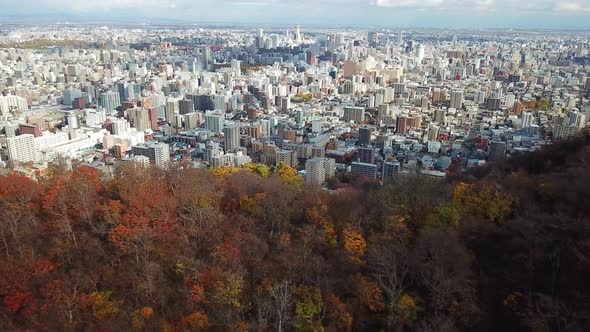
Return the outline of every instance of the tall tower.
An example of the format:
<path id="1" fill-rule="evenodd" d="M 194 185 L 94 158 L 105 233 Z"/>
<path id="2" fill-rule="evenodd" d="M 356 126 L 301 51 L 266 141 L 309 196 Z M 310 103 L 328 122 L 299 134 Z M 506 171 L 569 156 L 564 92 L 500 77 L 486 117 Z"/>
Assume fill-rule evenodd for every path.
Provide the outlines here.
<path id="1" fill-rule="evenodd" d="M 211 51 L 209 47 L 210 46 L 205 46 L 202 52 L 202 57 L 203 65 L 204 69 L 208 69 L 211 62 Z"/>
<path id="2" fill-rule="evenodd" d="M 295 40 L 297 43 L 301 43 L 302 39 L 301 36 L 300 27 L 298 24 L 295 28 Z"/>
<path id="3" fill-rule="evenodd" d="M 232 124 L 227 126 L 223 129 L 224 137 L 224 145 L 226 153 L 235 151 L 239 148 L 240 144 L 240 128 L 237 124 Z"/>
<path id="4" fill-rule="evenodd" d="M 450 108 L 460 109 L 463 105 L 463 91 L 459 90 L 453 90 L 451 91 L 450 102 Z"/>
<path id="5" fill-rule="evenodd" d="M 424 57 L 425 49 L 424 51 L 424 46 L 421 44 L 417 46 L 416 51 L 416 58 L 418 63 L 421 63 Z"/>

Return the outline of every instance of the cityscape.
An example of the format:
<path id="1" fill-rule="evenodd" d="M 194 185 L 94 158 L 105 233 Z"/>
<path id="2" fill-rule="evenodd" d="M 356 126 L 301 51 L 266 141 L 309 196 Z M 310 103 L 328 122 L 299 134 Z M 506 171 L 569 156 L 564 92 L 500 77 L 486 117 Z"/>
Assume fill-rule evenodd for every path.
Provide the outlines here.
<path id="1" fill-rule="evenodd" d="M 113 18 L 108 10 L 95 17 L 75 5 L 71 17 L 34 19 L 47 8 L 33 0 L 40 13 L 23 19 L 31 7 L 7 0 L 8 14 L 0 23 L 0 235 L 0 329 L 7 331 L 416 331 L 581 331 L 590 329 L 590 300 L 585 282 L 590 275 L 588 186 L 590 182 L 590 27 L 578 22 L 590 9 L 583 1 L 538 6 L 555 10 L 546 28 L 504 27 L 501 20 L 487 28 L 457 23 L 457 27 L 436 23 L 431 27 L 374 23 L 332 21 L 319 25 L 312 13 L 291 24 L 301 7 L 285 14 L 285 22 L 194 23 L 185 18 L 123 20 L 122 11 L 143 5 L 142 15 L 195 10 L 183 2 L 123 1 Z M 439 1 L 405 4 L 379 0 L 365 10 L 406 11 L 443 20 Z M 457 12 L 463 4 L 477 11 L 526 10 L 502 1 L 441 1 Z M 240 2 L 220 1 L 230 14 L 244 8 L 244 15 L 281 6 L 267 1 Z M 334 4 L 323 0 L 317 9 L 322 13 Z M 481 21 L 489 22 L 496 14 L 484 14 Z M 203 14 L 215 7 L 207 2 Z"/>
<path id="2" fill-rule="evenodd" d="M 299 26 L 280 28 L 227 28 L 139 27 L 56 25 L 40 29 L 16 26 L 4 32 L 3 43 L 7 46 L 30 45 L 3 49 L 0 109 L 3 119 L 4 168 L 30 175 L 42 173 L 57 157 L 66 158 L 68 162 L 89 164 L 106 172 L 122 163 L 154 164 L 160 168 L 183 162 L 193 167 L 241 167 L 250 163 L 273 165 L 284 163 L 298 170 L 308 184 L 321 185 L 339 171 L 380 180 L 418 168 L 425 174 L 442 177 L 520 152 L 533 151 L 545 145 L 574 135 L 587 126 L 589 107 L 590 83 L 585 69 L 589 60 L 588 35 L 522 32 L 516 38 L 508 32 L 356 30 L 303 29 Z"/>

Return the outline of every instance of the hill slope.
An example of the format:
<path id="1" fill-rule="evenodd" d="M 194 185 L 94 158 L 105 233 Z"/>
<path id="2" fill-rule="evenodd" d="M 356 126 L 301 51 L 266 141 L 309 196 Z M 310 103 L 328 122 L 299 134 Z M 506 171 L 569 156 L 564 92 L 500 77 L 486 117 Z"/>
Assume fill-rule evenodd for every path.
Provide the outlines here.
<path id="1" fill-rule="evenodd" d="M 111 178 L 85 166 L 69 171 L 56 167 L 49 177 L 34 181 L 15 175 L 0 178 L 0 297 L 0 329 L 5 330 L 297 330 L 496 331 L 500 330 L 573 331 L 590 329 L 589 317 L 590 237 L 590 135 L 586 134 L 574 140 L 551 146 L 544 150 L 486 166 L 445 182 L 417 175 L 401 176 L 382 186 L 357 180 L 345 190 L 329 193 L 304 187 L 294 170 L 282 165 L 274 169 L 254 165 L 246 169 L 170 170 L 122 168 Z"/>

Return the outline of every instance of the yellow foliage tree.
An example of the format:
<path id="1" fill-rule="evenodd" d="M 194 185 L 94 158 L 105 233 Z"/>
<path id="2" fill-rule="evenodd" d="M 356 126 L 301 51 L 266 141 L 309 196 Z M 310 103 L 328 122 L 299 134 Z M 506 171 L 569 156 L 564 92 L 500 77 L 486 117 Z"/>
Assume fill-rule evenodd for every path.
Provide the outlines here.
<path id="1" fill-rule="evenodd" d="M 288 165 L 283 163 L 279 163 L 276 167 L 274 172 L 278 175 L 282 182 L 290 186 L 297 187 L 301 187 L 303 183 L 303 178 L 298 174 L 297 170 Z"/>
<path id="2" fill-rule="evenodd" d="M 240 197 L 240 210 L 247 214 L 247 215 L 251 216 L 255 215 L 256 211 L 256 201 L 255 197 L 253 197 L 246 195 L 244 195 Z"/>
<path id="3" fill-rule="evenodd" d="M 314 207 L 307 210 L 306 215 L 307 219 L 313 224 L 320 226 L 324 232 L 326 244 L 334 249 L 337 245 L 337 241 L 336 232 L 333 222 L 326 217 L 324 212 L 320 208 Z"/>
<path id="4" fill-rule="evenodd" d="M 403 320 L 411 322 L 416 320 L 418 316 L 418 307 L 414 298 L 408 294 L 403 294 L 400 298 L 397 305 L 397 313 Z"/>
<path id="5" fill-rule="evenodd" d="M 237 309 L 241 309 L 242 307 L 241 298 L 244 286 L 244 280 L 238 275 L 232 274 L 224 280 L 221 280 L 216 283 L 216 291 L 217 297 L 219 302 L 225 305 L 229 305 Z"/>
<path id="6" fill-rule="evenodd" d="M 112 291 L 102 291 L 100 292 L 94 292 L 90 294 L 90 298 L 92 303 L 92 307 L 93 315 L 98 319 L 105 319 L 111 317 L 119 312 L 119 304 L 115 301 L 111 300 Z"/>
<path id="7" fill-rule="evenodd" d="M 270 171 L 269 167 L 263 164 L 255 163 L 249 163 L 245 165 L 245 168 L 251 170 L 251 171 L 256 173 L 260 176 L 264 178 L 268 177 L 270 175 Z"/>
<path id="8" fill-rule="evenodd" d="M 453 198 L 456 203 L 460 204 L 464 214 L 474 215 L 483 217 L 492 222 L 503 223 L 512 212 L 513 207 L 516 202 L 516 198 L 510 194 L 494 188 L 488 185 L 484 185 L 480 188 L 476 188 L 472 185 L 461 182 L 456 187 L 453 194 Z"/>
<path id="9" fill-rule="evenodd" d="M 211 173 L 217 177 L 223 178 L 240 170 L 236 167 L 232 166 L 226 166 L 222 167 L 210 168 Z"/>
<path id="10" fill-rule="evenodd" d="M 344 243 L 344 247 L 351 257 L 352 261 L 358 264 L 362 264 L 364 255 L 366 250 L 366 242 L 362 234 L 357 230 L 348 226 L 343 232 Z"/>

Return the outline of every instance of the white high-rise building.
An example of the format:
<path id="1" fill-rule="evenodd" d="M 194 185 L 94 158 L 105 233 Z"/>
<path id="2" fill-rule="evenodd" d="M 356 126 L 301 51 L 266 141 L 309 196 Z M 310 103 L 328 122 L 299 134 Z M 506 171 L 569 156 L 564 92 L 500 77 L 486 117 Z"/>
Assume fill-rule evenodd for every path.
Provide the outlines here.
<path id="1" fill-rule="evenodd" d="M 28 104 L 27 99 L 19 96 L 11 95 L 4 96 L 0 95 L 0 114 L 5 116 L 9 114 L 14 111 L 24 111 L 28 109 Z"/>
<path id="2" fill-rule="evenodd" d="M 116 119 L 112 121 L 112 125 L 113 135 L 123 135 L 127 132 L 130 127 L 130 125 L 128 121 L 124 119 Z"/>
<path id="3" fill-rule="evenodd" d="M 22 163 L 33 162 L 36 160 L 35 155 L 36 154 L 34 136 L 30 134 L 24 134 L 19 136 L 11 137 L 6 139 L 7 145 L 8 159 L 11 161 L 24 162 Z"/>
<path id="4" fill-rule="evenodd" d="M 167 101 L 166 102 L 165 108 L 166 107 L 165 113 L 166 121 L 170 123 L 173 123 L 174 119 L 174 115 L 175 113 L 179 113 L 179 103 L 178 99 L 171 99 Z"/>
<path id="5" fill-rule="evenodd" d="M 145 143 L 133 146 L 132 149 L 132 153 L 136 156 L 144 156 L 148 157 L 150 161 L 154 163 L 156 166 L 164 168 L 169 164 L 170 160 L 170 149 L 167 143 L 158 142 L 160 143 Z"/>
<path id="6" fill-rule="evenodd" d="M 521 116 L 521 128 L 529 128 L 532 126 L 534 117 L 532 113 L 530 112 L 523 112 Z"/>
<path id="7" fill-rule="evenodd" d="M 425 52 L 424 45 L 418 45 L 416 49 L 416 59 L 418 63 L 421 63 L 424 58 L 425 54 Z"/>
<path id="8" fill-rule="evenodd" d="M 317 157 L 306 160 L 305 169 L 305 183 L 312 185 L 322 185 L 325 181 L 329 179 L 335 175 L 336 167 L 335 159 L 329 158 Z"/>
<path id="9" fill-rule="evenodd" d="M 586 115 L 578 111 L 574 111 L 570 113 L 569 120 L 569 125 L 581 128 L 585 127 L 586 121 Z"/>
<path id="10" fill-rule="evenodd" d="M 300 30 L 300 26 L 298 24 L 295 28 L 295 40 L 297 43 L 301 43 L 302 39 Z"/>
<path id="11" fill-rule="evenodd" d="M 206 112 L 205 117 L 205 128 L 214 132 L 221 132 L 223 129 L 223 124 L 225 119 L 225 115 L 221 112 L 216 111 L 212 111 L 210 112 Z"/>

